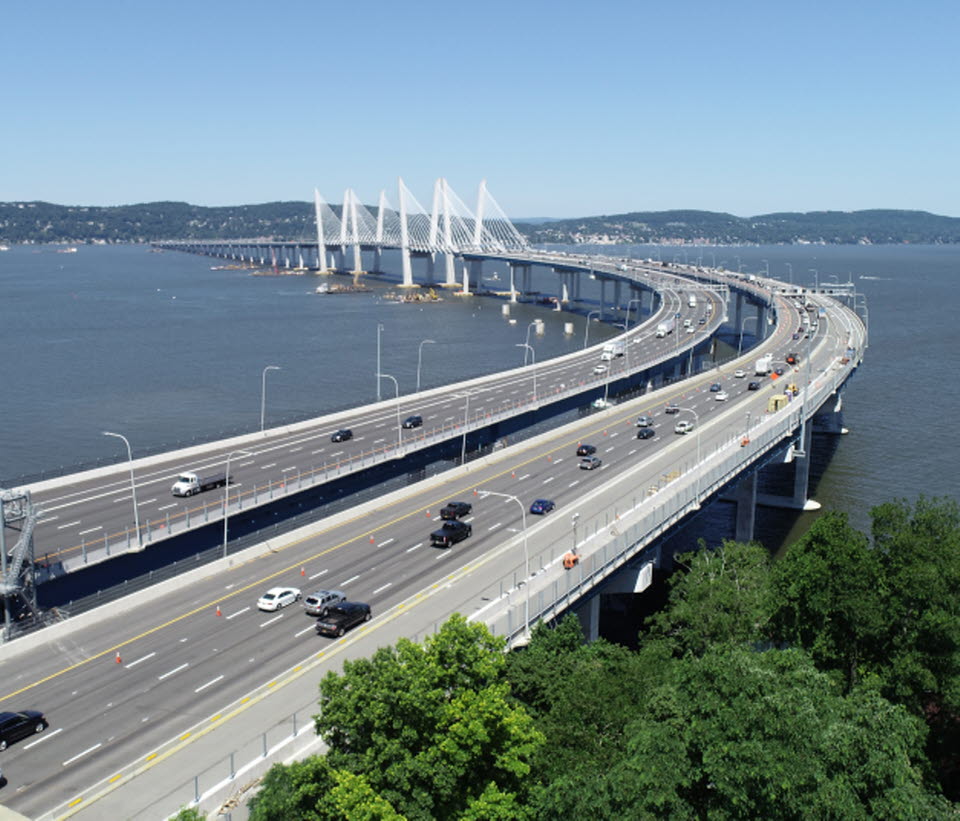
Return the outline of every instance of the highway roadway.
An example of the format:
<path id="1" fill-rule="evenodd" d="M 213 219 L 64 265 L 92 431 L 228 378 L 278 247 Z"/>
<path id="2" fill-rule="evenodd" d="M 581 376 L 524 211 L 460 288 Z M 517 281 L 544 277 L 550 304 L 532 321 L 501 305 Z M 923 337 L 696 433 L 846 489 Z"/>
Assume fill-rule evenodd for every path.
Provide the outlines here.
<path id="1" fill-rule="evenodd" d="M 223 503 L 223 490 L 214 490 L 186 498 L 172 496 L 170 489 L 180 471 L 223 470 L 230 453 L 231 504 L 242 496 L 245 509 L 287 483 L 354 469 L 375 455 L 388 459 L 398 441 L 396 402 L 383 402 L 292 426 L 135 461 L 137 506 L 142 533 L 151 532 L 151 542 L 163 538 L 168 526 L 176 528 L 219 518 Z M 598 385 L 626 374 L 628 363 L 632 369 L 691 343 L 696 344 L 715 331 L 723 319 L 723 304 L 712 291 L 698 291 L 698 306 L 692 309 L 677 290 L 665 289 L 662 308 L 653 319 L 629 331 L 628 354 L 609 363 L 607 373 L 595 373 L 600 354 L 600 346 L 494 376 L 399 398 L 399 418 L 420 414 L 425 422 L 421 428 L 399 431 L 405 449 L 438 435 L 459 436 L 467 411 L 471 422 L 481 422 L 487 414 L 513 409 L 520 412 L 534 406 L 534 379 L 540 404 L 557 391 L 576 384 Z M 64 562 L 68 569 L 75 569 L 109 545 L 113 554 L 137 545 L 127 463 L 46 482 L 33 487 L 33 501 L 41 512 L 33 540 L 37 559 Z M 667 338 L 657 339 L 654 332 L 657 320 L 679 314 L 678 326 L 689 316 L 695 333 L 687 334 L 680 327 Z M 353 439 L 334 444 L 330 435 L 339 428 L 351 428 Z M 8 545 L 15 544 L 16 534 L 8 531 Z"/>
<path id="2" fill-rule="evenodd" d="M 239 703 L 254 689 L 338 643 L 316 636 L 312 621 L 298 605 L 276 613 L 260 613 L 254 605 L 260 594 L 273 585 L 342 589 L 352 599 L 371 603 L 375 619 L 357 652 L 367 656 L 378 643 L 377 625 L 383 615 L 403 602 L 414 608 L 417 594 L 458 567 L 494 553 L 521 530 L 520 510 L 508 500 L 482 495 L 487 490 L 516 494 L 525 504 L 544 496 L 557 502 L 557 511 L 541 520 L 528 515 L 531 534 L 536 521 L 546 528 L 615 476 L 666 455 L 673 464 L 692 461 L 697 448 L 728 439 L 748 409 L 759 418 L 771 393 L 769 378 L 759 392 L 746 390 L 753 377 L 737 378 L 733 372 L 753 357 L 742 361 L 704 374 L 502 451 L 490 458 L 341 515 L 280 550 L 247 550 L 228 571 L 218 567 L 196 583 L 176 587 L 162 599 L 110 616 L 62 639 L 44 642 L 40 635 L 25 639 L 28 649 L 5 660 L 0 709 L 41 709 L 49 716 L 51 728 L 0 753 L 0 763 L 10 782 L 0 794 L 0 801 L 34 817 L 62 805 L 174 739 L 184 737 Z M 783 322 L 767 342 L 777 360 L 805 347 L 817 357 L 810 370 L 813 377 L 844 349 L 849 332 L 842 322 L 823 320 L 810 340 L 793 341 L 793 322 Z M 449 550 L 429 547 L 429 532 L 438 526 L 438 510 L 446 500 L 459 497 L 472 502 L 472 537 Z M 594 444 L 603 465 L 595 471 L 580 470 L 575 452 L 581 442 Z M 656 438 L 637 441 L 635 421 L 640 413 L 653 416 Z M 692 419 L 695 411 L 703 436 L 673 434 L 677 419 Z M 470 613 L 484 604 L 475 590 L 459 609 Z M 543 540 L 532 539 L 532 549 L 546 550 L 555 540 L 544 530 Z M 729 397 L 719 402 L 708 386 L 719 382 Z M 669 401 L 686 408 L 673 416 L 663 412 Z M 806 363 L 789 379 L 801 383 Z M 784 300 L 781 316 L 797 311 Z M 501 564 L 505 575 L 512 567 L 512 559 Z M 250 728 L 240 727 L 237 735 L 246 737 Z M 642 482 L 656 481 L 656 472 Z"/>

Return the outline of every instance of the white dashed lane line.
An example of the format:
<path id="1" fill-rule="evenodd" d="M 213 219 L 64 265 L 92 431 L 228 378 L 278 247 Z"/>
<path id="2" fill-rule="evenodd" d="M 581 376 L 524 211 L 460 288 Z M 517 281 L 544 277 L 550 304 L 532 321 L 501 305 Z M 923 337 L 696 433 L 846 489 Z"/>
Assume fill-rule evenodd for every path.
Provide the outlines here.
<path id="1" fill-rule="evenodd" d="M 189 663 L 184 663 L 184 664 L 157 677 L 161 681 L 189 667 Z"/>

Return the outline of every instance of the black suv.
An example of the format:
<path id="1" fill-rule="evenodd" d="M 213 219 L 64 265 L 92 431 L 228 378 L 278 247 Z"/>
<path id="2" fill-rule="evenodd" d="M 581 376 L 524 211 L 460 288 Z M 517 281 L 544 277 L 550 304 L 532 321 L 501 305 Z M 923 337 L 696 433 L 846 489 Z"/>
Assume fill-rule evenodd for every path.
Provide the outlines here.
<path id="1" fill-rule="evenodd" d="M 422 426 L 423 422 L 422 416 L 418 415 L 413 415 L 406 418 L 402 423 L 402 428 L 407 429 L 413 429 Z"/>
<path id="2" fill-rule="evenodd" d="M 331 437 L 331 442 L 336 443 L 343 442 L 352 439 L 353 435 L 352 430 L 348 429 L 339 429 Z"/>
<path id="3" fill-rule="evenodd" d="M 473 527 L 469 524 L 454 520 L 450 521 L 446 521 L 440 529 L 431 533 L 431 545 L 442 547 L 449 547 L 471 536 Z"/>
<path id="4" fill-rule="evenodd" d="M 21 712 L 0 712 L 0 751 L 5 750 L 9 744 L 30 735 L 41 732 L 49 726 L 42 713 L 34 710 L 28 710 Z"/>
<path id="5" fill-rule="evenodd" d="M 342 636 L 349 629 L 362 622 L 370 620 L 371 616 L 371 609 L 368 604 L 357 602 L 348 602 L 344 601 L 329 608 L 325 616 L 321 617 L 316 624 L 317 634 L 338 637 Z"/>
<path id="6" fill-rule="evenodd" d="M 588 444 L 582 444 L 577 448 L 576 455 L 581 457 L 588 456 L 592 455 L 596 453 L 596 447 L 592 445 Z"/>
<path id="7" fill-rule="evenodd" d="M 440 514 L 441 519 L 446 520 L 453 520 L 458 519 L 469 514 L 472 509 L 472 505 L 468 503 L 460 501 L 450 501 L 446 506 L 441 509 Z"/>

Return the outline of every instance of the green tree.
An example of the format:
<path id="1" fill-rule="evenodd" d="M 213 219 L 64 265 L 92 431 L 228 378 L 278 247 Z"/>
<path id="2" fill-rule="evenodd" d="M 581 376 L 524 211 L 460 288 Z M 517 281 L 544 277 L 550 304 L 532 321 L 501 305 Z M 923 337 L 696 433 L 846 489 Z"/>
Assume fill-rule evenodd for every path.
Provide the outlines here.
<path id="1" fill-rule="evenodd" d="M 301 821 L 326 821 L 335 810 L 324 802 L 337 784 L 334 773 L 324 756 L 313 756 L 288 765 L 276 764 L 264 776 L 260 789 L 250 802 L 250 821 L 285 821 L 292 818 Z"/>
<path id="2" fill-rule="evenodd" d="M 719 643 L 754 643 L 764 639 L 772 609 L 772 594 L 769 553 L 757 543 L 741 544 L 726 540 L 712 551 L 702 541 L 698 552 L 678 557 L 685 572 L 677 572 L 670 578 L 670 592 L 667 606 L 648 620 L 649 637 L 669 639 L 680 656 L 687 653 L 700 655 Z"/>
<path id="3" fill-rule="evenodd" d="M 469 624 L 461 615 L 454 615 L 436 635 L 428 637 L 421 646 L 402 638 L 395 647 L 380 648 L 372 658 L 345 662 L 343 674 L 329 673 L 320 684 L 320 712 L 315 718 L 317 730 L 329 747 L 328 762 L 332 768 L 364 776 L 373 791 L 408 818 L 456 817 L 485 795 L 492 801 L 496 791 L 515 798 L 522 807 L 530 785 L 531 762 L 544 739 L 527 712 L 511 700 L 504 674 L 503 640 L 492 636 L 483 625 Z"/>

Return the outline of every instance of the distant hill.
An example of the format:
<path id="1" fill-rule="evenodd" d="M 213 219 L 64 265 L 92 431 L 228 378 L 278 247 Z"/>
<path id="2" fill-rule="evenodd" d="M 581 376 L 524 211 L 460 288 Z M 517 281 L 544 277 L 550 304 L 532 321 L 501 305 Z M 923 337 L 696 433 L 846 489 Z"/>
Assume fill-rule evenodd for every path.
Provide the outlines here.
<path id="1" fill-rule="evenodd" d="M 960 243 L 960 219 L 920 211 L 878 210 L 843 212 L 776 213 L 743 218 L 723 213 L 689 210 L 676 210 L 566 219 L 536 218 L 517 222 L 517 228 L 531 243 L 594 244 L 690 243 L 756 244 L 828 243 L 832 244 L 883 243 Z M 305 202 L 278 202 L 241 206 L 203 207 L 180 202 L 163 202 L 107 207 L 58 205 L 41 202 L 0 202 L 0 243 L 23 243 L 144 242 L 154 240 L 200 238 L 271 238 L 279 240 L 308 240 L 315 236 L 313 204 Z"/>

